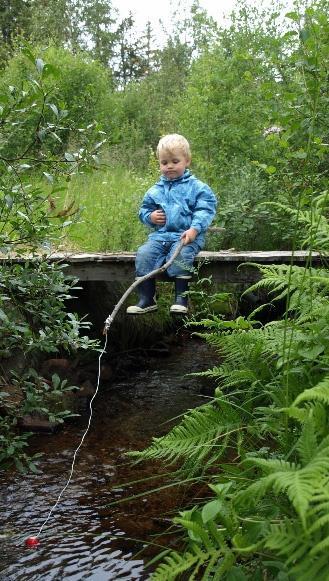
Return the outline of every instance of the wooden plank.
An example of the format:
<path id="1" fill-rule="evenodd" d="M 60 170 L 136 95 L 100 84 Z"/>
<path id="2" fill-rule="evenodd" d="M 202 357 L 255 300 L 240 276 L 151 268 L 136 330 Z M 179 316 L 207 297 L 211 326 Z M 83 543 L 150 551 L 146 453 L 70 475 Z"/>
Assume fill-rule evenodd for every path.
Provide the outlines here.
<path id="1" fill-rule="evenodd" d="M 223 250 L 218 252 L 201 251 L 196 258 L 195 265 L 202 277 L 212 276 L 214 281 L 248 284 L 259 278 L 258 270 L 250 266 L 239 267 L 247 262 L 262 264 L 288 264 L 292 261 L 296 264 L 302 265 L 309 261 L 310 255 L 309 251 L 297 251 L 293 254 L 289 251 L 247 251 Z M 98 281 L 126 283 L 134 279 L 134 269 L 135 253 L 131 252 L 115 253 L 57 253 L 47 256 L 48 260 L 67 264 L 65 271 L 75 276 L 82 281 Z M 24 263 L 28 257 L 1 256 L 0 266 L 9 262 Z M 312 265 L 318 265 L 323 260 L 319 253 L 312 252 Z"/>

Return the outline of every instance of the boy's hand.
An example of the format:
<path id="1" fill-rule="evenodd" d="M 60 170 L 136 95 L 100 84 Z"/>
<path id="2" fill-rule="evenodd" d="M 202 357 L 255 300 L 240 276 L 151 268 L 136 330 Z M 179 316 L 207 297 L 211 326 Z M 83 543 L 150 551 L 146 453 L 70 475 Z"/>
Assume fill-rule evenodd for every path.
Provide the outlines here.
<path id="1" fill-rule="evenodd" d="M 153 211 L 150 215 L 150 219 L 153 224 L 158 225 L 164 225 L 166 221 L 166 217 L 164 211 L 161 209 Z"/>
<path id="2" fill-rule="evenodd" d="M 190 228 L 184 232 L 181 236 L 181 240 L 183 240 L 184 244 L 185 245 L 186 245 L 194 241 L 198 234 L 198 232 L 197 230 L 193 228 Z"/>

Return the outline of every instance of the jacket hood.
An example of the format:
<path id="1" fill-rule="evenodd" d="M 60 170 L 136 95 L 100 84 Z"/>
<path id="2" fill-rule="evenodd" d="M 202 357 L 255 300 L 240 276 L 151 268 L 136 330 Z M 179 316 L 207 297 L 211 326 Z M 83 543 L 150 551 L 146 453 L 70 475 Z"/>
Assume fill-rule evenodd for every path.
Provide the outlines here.
<path id="1" fill-rule="evenodd" d="M 187 181 L 192 175 L 192 173 L 187 169 L 186 168 L 182 176 L 179 177 L 172 180 L 169 179 L 162 175 L 161 175 L 159 180 L 157 183 L 157 185 L 161 185 L 165 183 L 183 183 Z"/>

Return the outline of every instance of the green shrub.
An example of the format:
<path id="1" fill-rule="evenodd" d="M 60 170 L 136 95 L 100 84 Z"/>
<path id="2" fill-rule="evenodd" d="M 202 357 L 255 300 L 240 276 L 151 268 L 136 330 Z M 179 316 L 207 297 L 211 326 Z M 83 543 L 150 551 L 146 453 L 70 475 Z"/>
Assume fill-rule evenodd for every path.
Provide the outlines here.
<path id="1" fill-rule="evenodd" d="M 32 368 L 24 373 L 42 354 L 57 353 L 61 350 L 71 353 L 81 349 L 97 348 L 97 343 L 79 333 L 90 325 L 67 311 L 66 302 L 77 281 L 66 278 L 62 266 L 47 263 L 44 254 L 44 246 L 59 235 L 69 222 L 66 211 L 57 213 L 57 219 L 51 218 L 52 196 L 57 191 L 56 176 L 69 179 L 73 173 L 90 169 L 90 159 L 95 164 L 95 154 L 100 149 L 101 141 L 94 145 L 88 138 L 88 131 L 84 132 L 84 147 L 73 153 L 68 152 L 56 157 L 47 139 L 55 139 L 64 115 L 56 106 L 45 85 L 47 80 L 58 72 L 51 65 L 36 57 L 30 50 L 26 49 L 29 64 L 25 67 L 32 72 L 24 79 L 23 88 L 9 86 L 0 94 L 0 167 L 0 237 L 1 251 L 7 258 L 7 263 L 0 270 L 0 352 L 2 357 L 4 385 L 0 393 L 0 407 L 4 415 L 0 428 L 0 462 L 6 466 L 14 462 L 18 469 L 34 468 L 26 450 L 28 436 L 17 433 L 18 420 L 24 412 L 39 411 L 58 421 L 68 414 L 65 410 L 51 410 L 46 403 L 49 398 L 49 387 Z M 21 379 L 22 399 L 18 405 L 11 405 L 8 390 L 9 384 Z M 33 261 L 26 260 L 23 265 L 15 263 L 16 256 L 28 253 L 34 257 Z M 66 386 L 54 380 L 51 396 L 66 390 Z M 15 379 L 15 358 L 20 361 L 21 377 Z M 42 183 L 35 184 L 35 174 L 45 176 Z M 46 111 L 56 120 L 49 120 Z"/>
<path id="2" fill-rule="evenodd" d="M 53 153 L 63 153 L 69 145 L 77 148 L 83 142 L 85 127 L 97 121 L 99 130 L 105 123 L 107 128 L 111 128 L 111 116 L 115 116 L 115 107 L 111 107 L 112 80 L 109 71 L 83 53 L 73 54 L 67 50 L 53 46 L 41 52 L 42 56 L 37 59 L 39 77 L 36 83 L 34 55 L 28 47 L 22 52 L 17 53 L 9 62 L 1 77 L 1 89 L 7 92 L 9 85 L 13 101 L 24 92 L 28 91 L 30 95 L 29 100 L 25 97 L 21 106 L 29 107 L 28 114 L 24 116 L 24 124 L 18 124 L 10 128 L 1 144 L 3 153 L 7 157 L 19 156 L 30 145 L 29 151 L 38 151 L 44 138 L 40 132 L 40 115 L 42 124 L 53 124 L 53 131 L 46 135 L 49 150 Z M 35 137 L 36 127 L 39 131 Z"/>

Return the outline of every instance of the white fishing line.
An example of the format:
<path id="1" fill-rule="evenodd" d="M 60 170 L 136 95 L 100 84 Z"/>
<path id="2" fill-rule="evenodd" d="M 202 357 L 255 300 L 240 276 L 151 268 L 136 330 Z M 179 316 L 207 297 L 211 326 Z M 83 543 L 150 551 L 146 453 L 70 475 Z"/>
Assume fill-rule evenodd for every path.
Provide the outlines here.
<path id="1" fill-rule="evenodd" d="M 93 412 L 92 404 L 97 395 L 99 389 L 101 370 L 101 359 L 106 350 L 109 329 L 122 305 L 131 292 L 142 282 L 164 272 L 174 261 L 184 246 L 184 241 L 181 239 L 172 255 L 164 265 L 152 271 L 146 275 L 135 280 L 122 296 L 118 303 L 115 306 L 112 312 L 106 319 L 104 328 L 105 340 L 104 346 L 99 356 L 98 363 L 98 375 L 96 389 L 94 394 L 90 401 L 89 407 L 90 411 L 88 422 L 85 432 L 83 434 L 79 444 L 74 453 L 69 476 L 65 485 L 58 496 L 56 501 L 50 510 L 46 518 L 38 531 L 37 535 L 26 538 L 25 545 L 30 548 L 36 548 L 40 543 L 38 538 L 41 534 L 44 528 L 48 522 L 52 514 L 58 505 L 63 495 L 70 483 L 73 475 L 76 458 L 79 451 L 87 435 L 90 428 Z"/>
<path id="2" fill-rule="evenodd" d="M 48 522 L 52 514 L 55 510 L 59 503 L 64 493 L 68 487 L 71 481 L 73 475 L 76 458 L 79 451 L 87 435 L 90 428 L 93 412 L 93 402 L 97 395 L 99 388 L 100 383 L 101 367 L 101 361 L 102 357 L 106 351 L 107 343 L 108 336 L 106 331 L 105 336 L 105 341 L 104 346 L 99 356 L 98 363 L 98 375 L 96 388 L 95 392 L 90 401 L 89 406 L 90 411 L 87 426 L 83 434 L 79 444 L 74 453 L 69 475 L 69 476 L 65 485 L 58 496 L 56 501 L 50 510 L 45 520 L 39 529 L 36 537 L 38 538 L 41 534 L 44 528 Z"/>

